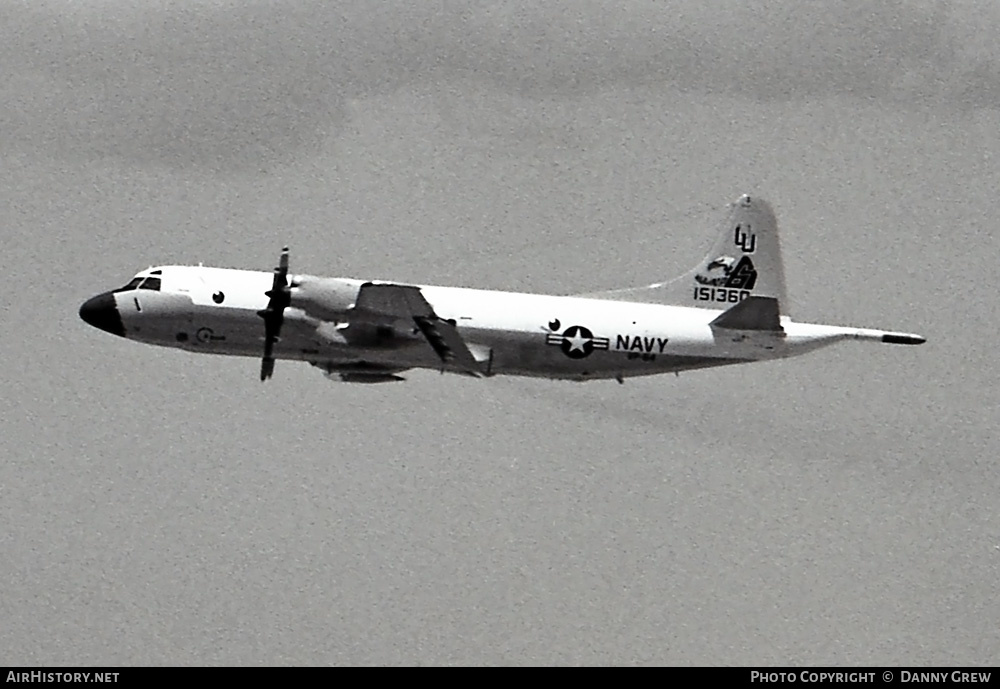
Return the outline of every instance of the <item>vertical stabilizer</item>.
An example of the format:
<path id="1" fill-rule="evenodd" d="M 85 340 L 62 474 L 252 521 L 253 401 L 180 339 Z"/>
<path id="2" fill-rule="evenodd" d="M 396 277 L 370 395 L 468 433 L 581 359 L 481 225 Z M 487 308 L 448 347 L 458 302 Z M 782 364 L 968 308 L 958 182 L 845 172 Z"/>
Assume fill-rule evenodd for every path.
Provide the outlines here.
<path id="1" fill-rule="evenodd" d="M 776 218 L 768 202 L 760 198 L 744 195 L 731 205 L 712 251 L 695 268 L 678 278 L 644 287 L 616 290 L 586 295 L 592 297 L 716 309 L 726 309 L 750 297 L 765 297 L 777 300 L 780 315 L 788 315 L 784 274 Z"/>

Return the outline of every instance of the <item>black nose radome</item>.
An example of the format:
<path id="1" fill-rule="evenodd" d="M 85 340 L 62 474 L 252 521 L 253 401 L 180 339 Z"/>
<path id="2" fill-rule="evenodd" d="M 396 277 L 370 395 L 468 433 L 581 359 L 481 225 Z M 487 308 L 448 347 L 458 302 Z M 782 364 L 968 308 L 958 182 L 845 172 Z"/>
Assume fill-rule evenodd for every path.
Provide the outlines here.
<path id="1" fill-rule="evenodd" d="M 115 335 L 124 337 L 125 333 L 123 323 L 116 307 L 114 295 L 109 291 L 89 299 L 80 307 L 79 314 L 82 320 L 95 327 Z"/>

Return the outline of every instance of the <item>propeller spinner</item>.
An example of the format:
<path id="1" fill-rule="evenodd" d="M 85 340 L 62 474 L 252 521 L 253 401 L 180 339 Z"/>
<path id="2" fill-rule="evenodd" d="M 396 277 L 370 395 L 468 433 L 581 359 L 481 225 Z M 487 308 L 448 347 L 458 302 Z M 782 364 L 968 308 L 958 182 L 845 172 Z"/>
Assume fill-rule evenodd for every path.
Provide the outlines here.
<path id="1" fill-rule="evenodd" d="M 272 376 L 275 363 L 273 356 L 273 348 L 279 339 L 284 317 L 284 310 L 289 306 L 291 297 L 287 279 L 289 260 L 289 248 L 284 246 L 278 265 L 274 270 L 273 287 L 265 293 L 269 298 L 268 306 L 263 310 L 257 312 L 264 320 L 265 330 L 264 349 L 260 377 L 261 381 L 265 381 Z"/>

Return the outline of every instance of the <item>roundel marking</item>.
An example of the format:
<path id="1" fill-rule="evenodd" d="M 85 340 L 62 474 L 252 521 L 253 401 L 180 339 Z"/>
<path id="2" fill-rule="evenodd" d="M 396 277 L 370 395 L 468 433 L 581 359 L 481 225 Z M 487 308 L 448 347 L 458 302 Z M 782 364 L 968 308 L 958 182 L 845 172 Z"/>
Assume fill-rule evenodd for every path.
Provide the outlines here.
<path id="1" fill-rule="evenodd" d="M 569 357 L 575 359 L 581 359 L 590 355 L 594 351 L 593 336 L 592 332 L 588 328 L 581 326 L 571 326 L 563 332 L 563 341 L 561 345 L 562 351 Z"/>
<path id="2" fill-rule="evenodd" d="M 554 333 L 546 335 L 546 345 L 557 346 L 568 357 L 574 359 L 582 359 L 588 357 L 596 349 L 608 350 L 610 343 L 609 338 L 603 337 L 596 337 L 586 326 L 574 325 L 568 327 L 562 334 Z"/>

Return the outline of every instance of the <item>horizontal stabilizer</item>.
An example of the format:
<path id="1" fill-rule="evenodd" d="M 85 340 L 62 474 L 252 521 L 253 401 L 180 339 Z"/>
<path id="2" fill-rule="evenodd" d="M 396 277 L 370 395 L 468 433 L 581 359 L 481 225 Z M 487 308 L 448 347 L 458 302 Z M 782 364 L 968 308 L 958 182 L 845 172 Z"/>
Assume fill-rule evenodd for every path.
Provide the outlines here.
<path id="1" fill-rule="evenodd" d="M 712 321 L 710 326 L 735 330 L 747 330 L 779 332 L 783 330 L 780 323 L 778 299 L 771 297 L 750 296 L 730 308 Z"/>

